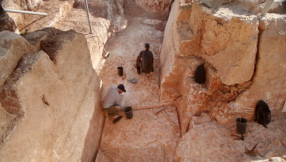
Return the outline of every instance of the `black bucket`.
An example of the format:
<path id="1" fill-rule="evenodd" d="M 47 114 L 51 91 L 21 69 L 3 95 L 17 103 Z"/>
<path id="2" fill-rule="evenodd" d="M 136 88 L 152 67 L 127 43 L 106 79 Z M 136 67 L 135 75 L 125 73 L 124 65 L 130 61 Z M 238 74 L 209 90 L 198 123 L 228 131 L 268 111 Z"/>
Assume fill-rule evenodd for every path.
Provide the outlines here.
<path id="1" fill-rule="evenodd" d="M 121 76 L 123 76 L 123 67 L 117 67 L 118 71 L 118 75 Z"/>
<path id="2" fill-rule="evenodd" d="M 133 116 L 132 109 L 133 108 L 129 106 L 124 108 L 124 112 L 127 118 L 127 119 L 131 119 Z"/>
<path id="3" fill-rule="evenodd" d="M 237 133 L 238 133 L 242 135 L 241 139 L 243 140 L 244 139 L 243 134 L 247 133 L 246 132 L 247 123 L 247 119 L 243 118 L 237 118 L 236 121 Z"/>

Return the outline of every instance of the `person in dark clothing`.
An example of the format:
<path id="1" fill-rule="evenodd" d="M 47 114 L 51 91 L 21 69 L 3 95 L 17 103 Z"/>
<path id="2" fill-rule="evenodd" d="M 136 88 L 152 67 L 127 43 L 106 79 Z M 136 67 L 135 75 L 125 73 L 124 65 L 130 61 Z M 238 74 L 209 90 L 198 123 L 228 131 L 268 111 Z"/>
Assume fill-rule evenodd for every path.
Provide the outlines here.
<path id="1" fill-rule="evenodd" d="M 137 58 L 136 63 L 137 70 L 138 74 L 143 73 L 148 73 L 153 72 L 153 53 L 150 51 L 149 50 L 150 46 L 149 43 L 145 43 L 145 50 L 141 51 Z"/>

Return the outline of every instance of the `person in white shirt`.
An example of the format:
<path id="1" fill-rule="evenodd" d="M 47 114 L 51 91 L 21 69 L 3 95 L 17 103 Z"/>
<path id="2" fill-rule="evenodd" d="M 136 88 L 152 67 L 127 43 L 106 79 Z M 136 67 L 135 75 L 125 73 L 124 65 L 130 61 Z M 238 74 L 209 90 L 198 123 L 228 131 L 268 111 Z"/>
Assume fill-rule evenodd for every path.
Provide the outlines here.
<path id="1" fill-rule="evenodd" d="M 119 115 L 119 113 L 123 111 L 124 109 L 121 105 L 120 94 L 124 92 L 126 92 L 125 88 L 123 84 L 119 84 L 116 88 L 113 84 L 110 88 L 108 92 L 103 101 L 102 107 L 103 106 L 104 113 L 106 117 L 115 118 Z"/>

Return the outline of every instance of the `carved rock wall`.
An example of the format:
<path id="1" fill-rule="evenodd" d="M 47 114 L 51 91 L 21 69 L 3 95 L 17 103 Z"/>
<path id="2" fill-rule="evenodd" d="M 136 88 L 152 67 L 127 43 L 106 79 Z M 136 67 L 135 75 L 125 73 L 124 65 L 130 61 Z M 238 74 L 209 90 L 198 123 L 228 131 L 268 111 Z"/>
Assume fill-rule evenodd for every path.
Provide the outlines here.
<path id="1" fill-rule="evenodd" d="M 175 1 L 173 5 L 167 25 L 165 29 L 165 36 L 160 55 L 161 71 L 161 101 L 175 104 L 178 109 L 183 134 L 188 131 L 190 122 L 193 116 L 199 115 L 205 111 L 222 124 L 226 124 L 234 121 L 236 117 L 242 116 L 248 119 L 252 119 L 257 101 L 262 99 L 267 101 L 271 109 L 282 109 L 285 99 L 283 90 L 285 81 L 284 68 L 285 61 L 283 53 L 286 52 L 282 49 L 285 32 L 285 17 L 273 14 L 269 14 L 260 21 L 253 15 L 247 16 L 238 12 L 238 8 L 232 12 L 232 5 L 227 8 L 221 8 L 217 12 L 213 13 L 207 8 L 196 3 L 183 3 L 179 1 Z M 196 67 L 205 62 L 205 66 L 207 79 L 205 84 L 201 85 L 194 82 L 193 78 Z"/>
<path id="2" fill-rule="evenodd" d="M 49 35 L 41 43 L 41 51 L 29 53 L 24 56 L 18 64 L 17 67 L 6 81 L 3 86 L 0 97 L 0 101 L 2 106 L 6 111 L 1 110 L 1 116 L 5 116 L 7 125 L 5 133 L 1 131 L 1 148 L 0 157 L 1 161 L 29 161 L 32 159 L 36 161 L 79 161 L 83 159 L 87 161 L 93 159 L 101 136 L 103 117 L 100 105 L 100 80 L 92 66 L 85 36 L 72 31 L 63 32 L 50 28 L 42 30 Z M 16 47 L 10 42 L 10 50 Z"/>
<path id="3" fill-rule="evenodd" d="M 231 109 L 230 112 L 234 113 L 243 110 L 248 118 L 251 118 L 253 109 L 255 107 L 256 101 L 260 100 L 264 100 L 269 106 L 271 110 L 275 109 L 282 110 L 286 99 L 286 90 L 285 92 L 286 84 L 285 85 L 286 77 L 286 57 L 285 52 L 286 34 L 286 18 L 284 15 L 282 16 L 271 17 L 271 15 L 264 17 L 260 22 L 260 29 L 259 54 L 257 59 L 256 70 L 255 76 L 253 78 L 252 83 L 248 90 L 241 94 L 236 100 L 237 101 L 229 104 Z"/>

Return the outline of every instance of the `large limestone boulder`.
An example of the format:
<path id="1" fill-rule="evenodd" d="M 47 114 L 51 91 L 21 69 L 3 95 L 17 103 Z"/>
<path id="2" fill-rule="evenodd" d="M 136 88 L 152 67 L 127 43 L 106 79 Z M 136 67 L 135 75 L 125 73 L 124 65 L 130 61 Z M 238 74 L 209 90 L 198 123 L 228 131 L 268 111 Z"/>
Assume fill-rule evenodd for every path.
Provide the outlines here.
<path id="1" fill-rule="evenodd" d="M 258 33 L 257 22 L 256 18 L 253 17 L 249 19 L 251 20 L 243 21 L 239 18 L 234 18 L 227 22 L 223 20 L 214 20 L 208 19 L 205 21 L 203 34 L 202 35 L 201 45 L 203 49 L 207 55 L 206 60 L 211 64 L 217 69 L 221 79 L 223 83 L 227 85 L 240 84 L 248 81 L 252 78 L 254 71 L 254 66 L 257 48 Z"/>
<path id="2" fill-rule="evenodd" d="M 1 68 L 0 75 L 1 75 L 0 82 L 0 87 L 3 87 L 2 86 L 12 73 L 16 67 L 20 59 L 31 50 L 31 46 L 26 39 L 17 34 L 12 33 L 8 31 L 4 31 L 0 32 L 0 53 L 1 51 L 0 60 L 0 70 Z"/>
<path id="3" fill-rule="evenodd" d="M 49 35 L 41 44 L 42 51 L 25 55 L 18 64 L 18 66 L 5 83 L 0 96 L 0 101 L 2 106 L 8 113 L 13 114 L 7 116 L 7 120 L 13 118 L 13 115 L 21 115 L 21 120 L 18 120 L 13 131 L 8 132 L 5 141 L 1 146 L 0 158 L 2 162 L 15 161 L 82 161 L 91 161 L 94 157 L 99 142 L 103 120 L 103 115 L 100 106 L 100 80 L 92 67 L 86 40 L 84 35 L 75 33 L 74 31 L 63 32 L 49 28 L 44 30 Z"/>
<path id="4" fill-rule="evenodd" d="M 256 16 L 246 16 L 234 14 L 231 12 L 223 10 L 224 9 L 220 10 L 213 15 L 207 14 L 209 13 L 203 11 L 204 8 L 194 3 L 193 5 L 191 17 L 193 17 L 191 23 L 191 28 L 198 32 L 197 36 L 201 37 L 201 47 L 206 55 L 206 61 L 210 63 L 214 68 L 218 70 L 220 78 L 224 84 L 229 85 L 238 84 L 243 83 L 249 81 L 252 77 L 254 70 L 254 66 L 257 48 L 258 32 L 258 22 Z M 199 17 L 195 15 L 202 15 Z M 202 23 L 195 23 L 200 22 Z"/>

